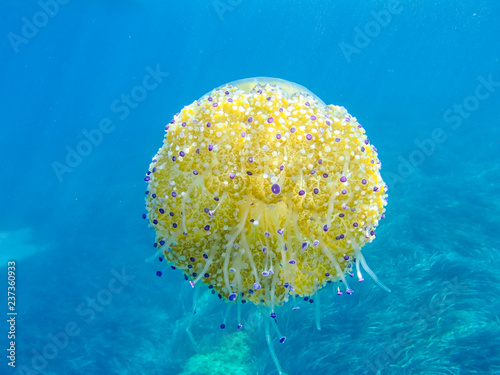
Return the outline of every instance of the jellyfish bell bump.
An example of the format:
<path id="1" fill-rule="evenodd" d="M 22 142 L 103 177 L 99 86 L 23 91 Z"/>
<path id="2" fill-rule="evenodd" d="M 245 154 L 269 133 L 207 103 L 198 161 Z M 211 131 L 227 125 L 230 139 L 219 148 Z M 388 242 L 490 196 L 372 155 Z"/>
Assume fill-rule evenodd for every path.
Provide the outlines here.
<path id="1" fill-rule="evenodd" d="M 281 371 L 272 346 L 269 326 L 274 325 L 280 342 L 285 342 L 275 323 L 275 307 L 287 303 L 294 297 L 311 297 L 329 282 L 339 282 L 338 294 L 353 293 L 344 275 L 356 273 L 362 282 L 361 267 L 382 287 L 388 290 L 369 268 L 361 252 L 363 246 L 375 238 L 375 230 L 384 213 L 387 200 L 387 188 L 380 174 L 381 165 L 375 148 L 369 141 L 362 126 L 342 106 L 326 105 L 305 87 L 280 79 L 259 77 L 232 82 L 215 89 L 181 110 L 165 128 L 166 134 L 163 145 L 153 159 L 145 178 L 148 185 L 146 200 L 147 218 L 156 232 L 156 257 L 162 254 L 171 265 L 183 271 L 191 285 L 205 284 L 230 304 L 240 306 L 242 302 L 250 302 L 265 309 L 271 321 L 266 321 L 266 337 L 277 368 Z"/>

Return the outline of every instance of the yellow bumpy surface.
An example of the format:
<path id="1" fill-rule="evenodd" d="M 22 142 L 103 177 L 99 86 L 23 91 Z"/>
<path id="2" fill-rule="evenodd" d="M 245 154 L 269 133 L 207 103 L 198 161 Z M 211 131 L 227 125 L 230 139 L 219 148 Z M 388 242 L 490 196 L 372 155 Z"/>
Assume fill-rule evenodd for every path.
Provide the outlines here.
<path id="1" fill-rule="evenodd" d="M 184 271 L 192 285 L 202 281 L 219 293 L 219 297 L 229 301 L 249 301 L 274 306 L 287 301 L 290 295 L 310 296 L 329 281 L 345 280 L 344 275 L 361 262 L 361 246 L 374 239 L 376 227 L 385 210 L 387 189 L 379 173 L 380 165 L 375 147 L 369 143 L 361 126 L 343 107 L 324 104 L 309 92 L 297 92 L 293 95 L 279 85 L 260 82 L 245 90 L 235 84 L 222 86 L 182 109 L 166 128 L 166 135 L 163 146 L 154 158 L 146 178 L 149 185 L 146 201 L 149 219 L 156 232 L 156 247 L 171 264 Z"/>

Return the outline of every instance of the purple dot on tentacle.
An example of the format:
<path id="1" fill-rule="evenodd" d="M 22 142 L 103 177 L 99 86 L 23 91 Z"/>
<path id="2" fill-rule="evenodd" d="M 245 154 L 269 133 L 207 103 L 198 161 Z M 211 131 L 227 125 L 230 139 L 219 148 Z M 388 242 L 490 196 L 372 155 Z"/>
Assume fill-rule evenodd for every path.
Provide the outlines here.
<path id="1" fill-rule="evenodd" d="M 277 195 L 278 194 L 281 192 L 281 188 L 279 184 L 273 184 L 271 187 L 271 189 L 272 193 Z"/>
<path id="2" fill-rule="evenodd" d="M 347 177 L 346 176 L 342 176 L 340 179 L 341 182 L 346 182 L 347 181 Z"/>
<path id="3" fill-rule="evenodd" d="M 305 192 L 304 190 L 300 190 L 299 193 L 300 196 L 302 196 L 306 193 Z"/>
<path id="4" fill-rule="evenodd" d="M 367 182 L 367 180 L 363 178 L 361 182 L 363 183 L 361 184 L 366 184 Z"/>
<path id="5" fill-rule="evenodd" d="M 274 121 L 273 117 L 269 117 L 267 120 L 268 123 L 272 123 Z"/>
<path id="6" fill-rule="evenodd" d="M 312 135 L 311 134 L 307 134 L 306 137 L 307 140 L 311 140 L 312 139 Z"/>
<path id="7" fill-rule="evenodd" d="M 229 176 L 232 180 L 233 179 L 235 178 L 235 174 L 234 173 L 230 173 Z"/>

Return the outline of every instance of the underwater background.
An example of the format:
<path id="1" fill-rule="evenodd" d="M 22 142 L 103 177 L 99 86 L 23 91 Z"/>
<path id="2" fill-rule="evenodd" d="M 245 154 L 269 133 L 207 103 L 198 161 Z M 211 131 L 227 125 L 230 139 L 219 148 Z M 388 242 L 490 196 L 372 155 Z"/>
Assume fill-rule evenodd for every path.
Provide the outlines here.
<path id="1" fill-rule="evenodd" d="M 265 340 L 259 308 L 249 304 L 243 305 L 244 329 L 236 330 L 236 319 L 224 330 L 219 329 L 226 305 L 206 290 L 197 297 L 196 315 L 192 315 L 194 292 L 178 270 L 170 271 L 166 265 L 144 260 L 154 254 L 154 234 L 144 219 L 144 172 L 163 141 L 165 125 L 185 106 L 226 82 L 257 76 L 277 77 L 304 85 L 328 104 L 343 105 L 364 127 L 382 162 L 381 174 L 390 189 L 386 217 L 377 229 L 377 239 L 362 252 L 379 278 L 393 290 L 387 294 L 370 279 L 352 286 L 355 294 L 338 296 L 332 286 L 320 290 L 322 331 L 315 329 L 314 307 L 304 301 L 296 312 L 286 305 L 280 309 L 280 329 L 287 337 L 287 343 L 274 345 L 284 371 L 293 374 L 500 374 L 500 281 L 499 272 L 500 184 L 500 3 L 494 0 L 462 1 L 294 1 L 264 0 L 106 1 L 32 0 L 0 3 L 0 161 L 0 272 L 3 308 L 0 374 L 276 374 Z M 15 261 L 15 368 L 8 357 L 11 344 L 7 294 L 9 261 Z M 195 347 L 184 331 L 191 319 Z M 145 76 L 156 80 L 144 90 Z"/>

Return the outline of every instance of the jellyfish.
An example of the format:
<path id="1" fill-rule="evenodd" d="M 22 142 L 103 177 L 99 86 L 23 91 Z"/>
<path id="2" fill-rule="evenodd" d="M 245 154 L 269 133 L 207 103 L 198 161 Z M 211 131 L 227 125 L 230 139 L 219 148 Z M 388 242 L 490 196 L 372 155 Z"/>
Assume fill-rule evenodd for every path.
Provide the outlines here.
<path id="1" fill-rule="evenodd" d="M 245 301 L 261 306 L 269 319 L 264 320 L 267 343 L 278 372 L 283 373 L 271 342 L 270 326 L 274 326 L 280 343 L 285 341 L 276 324 L 276 308 L 289 302 L 296 309 L 296 299 L 311 298 L 328 283 L 337 283 L 336 294 L 353 294 L 346 276 L 356 274 L 359 281 L 363 281 L 362 268 L 384 289 L 389 290 L 370 269 L 361 251 L 364 245 L 375 240 L 377 226 L 384 215 L 387 198 L 387 187 L 380 174 L 381 164 L 375 147 L 366 136 L 364 128 L 342 106 L 328 105 L 303 86 L 280 79 L 259 77 L 232 82 L 215 89 L 182 109 L 165 128 L 166 133 L 163 144 L 153 159 L 145 178 L 148 185 L 146 200 L 147 218 L 156 233 L 154 258 L 164 259 L 174 268 L 181 269 L 191 286 L 202 284 L 215 291 L 219 298 L 238 308 L 238 328 L 242 327 L 240 307 Z M 319 302 L 316 297 L 316 325 L 319 330 Z"/>

